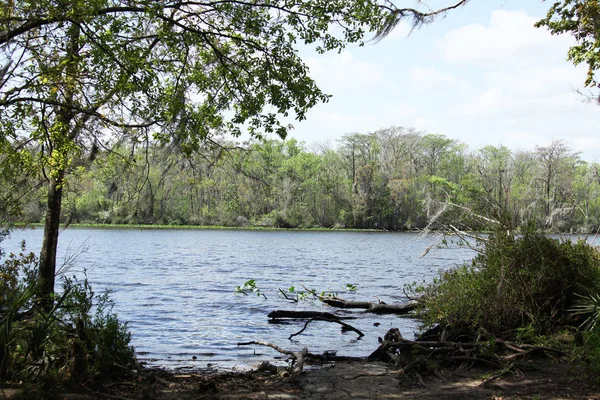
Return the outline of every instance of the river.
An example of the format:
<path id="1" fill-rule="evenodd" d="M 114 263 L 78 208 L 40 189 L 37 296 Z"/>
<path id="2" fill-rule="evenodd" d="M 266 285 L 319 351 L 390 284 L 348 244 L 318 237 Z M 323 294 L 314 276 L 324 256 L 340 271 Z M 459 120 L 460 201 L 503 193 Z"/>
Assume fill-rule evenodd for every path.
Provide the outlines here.
<path id="1" fill-rule="evenodd" d="M 95 292 L 109 289 L 116 304 L 114 310 L 122 321 L 127 321 L 138 357 L 152 365 L 182 368 L 244 368 L 263 360 L 270 360 L 280 355 L 268 347 L 237 347 L 239 341 L 264 340 L 292 350 L 307 348 L 314 353 L 337 349 L 339 355 L 366 356 L 377 347 L 377 338 L 393 327 L 398 327 L 405 337 L 411 338 L 418 329 L 417 321 L 407 318 L 371 315 L 350 322 L 366 334 L 360 341 L 353 332 L 341 334 L 339 325 L 325 322 L 314 322 L 300 335 L 288 341 L 288 336 L 302 328 L 303 323 L 269 324 L 266 315 L 275 309 L 332 311 L 318 301 L 289 302 L 277 293 L 294 285 L 298 291 L 304 287 L 334 293 L 351 300 L 384 301 L 390 303 L 404 301 L 403 284 L 422 280 L 431 281 L 440 269 L 448 268 L 472 257 L 472 251 L 461 247 L 438 248 L 434 246 L 426 256 L 420 257 L 429 246 L 438 242 L 440 236 L 425 236 L 411 233 L 320 231 L 204 230 L 172 229 L 112 229 L 68 228 L 60 235 L 58 263 L 72 263 L 67 274 L 81 276 L 85 270 Z M 9 251 L 16 251 L 21 240 L 26 240 L 29 251 L 40 252 L 42 229 L 15 230 L 0 246 Z M 264 296 L 236 294 L 234 288 L 252 278 Z M 347 291 L 346 284 L 356 285 L 356 291 Z"/>

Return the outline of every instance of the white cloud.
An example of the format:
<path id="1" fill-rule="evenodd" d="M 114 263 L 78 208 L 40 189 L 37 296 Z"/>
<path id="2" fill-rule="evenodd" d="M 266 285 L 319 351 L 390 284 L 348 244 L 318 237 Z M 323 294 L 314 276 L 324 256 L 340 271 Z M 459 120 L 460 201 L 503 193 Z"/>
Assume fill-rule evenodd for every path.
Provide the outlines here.
<path id="1" fill-rule="evenodd" d="M 308 58 L 305 61 L 309 68 L 311 75 L 326 91 L 328 87 L 336 87 L 352 85 L 366 85 L 378 83 L 383 80 L 383 74 L 380 66 L 357 58 L 349 50 L 340 54 L 333 54 L 326 56 Z"/>
<path id="2" fill-rule="evenodd" d="M 573 150 L 580 152 L 589 154 L 590 153 L 600 154 L 600 137 L 584 136 L 579 136 L 581 137 L 571 138 L 565 137 L 564 139 L 572 146 Z"/>
<path id="3" fill-rule="evenodd" d="M 408 105 L 404 104 L 400 104 L 396 106 L 391 108 L 387 111 L 388 118 L 395 119 L 405 119 L 414 115 L 415 115 L 416 111 L 415 107 Z"/>
<path id="4" fill-rule="evenodd" d="M 501 137 L 502 144 L 514 150 L 525 150 L 529 151 L 534 150 L 536 146 L 546 146 L 550 144 L 553 138 L 543 136 L 534 132 L 517 130 L 507 130 Z"/>
<path id="5" fill-rule="evenodd" d="M 566 51 L 571 43 L 571 37 L 553 36 L 548 31 L 533 27 L 536 19 L 522 12 L 500 10 L 493 13 L 488 23 L 467 25 L 447 33 L 440 43 L 443 59 L 452 63 L 458 76 L 469 81 L 474 89 L 468 95 L 458 96 L 454 105 L 449 108 L 451 114 L 442 125 L 470 140 L 468 144 L 503 144 L 513 148 L 529 149 L 548 143 L 554 138 L 565 138 L 574 149 L 585 151 L 587 156 L 600 149 L 590 132 L 595 132 L 600 110 L 592 104 L 584 104 L 580 95 L 575 91 L 583 86 L 586 72 L 585 67 L 575 67 L 565 60 Z M 475 138 L 476 132 L 485 132 L 482 137 Z M 460 129 L 471 133 L 461 133 Z"/>
<path id="6" fill-rule="evenodd" d="M 533 92 L 540 94 L 556 93 L 558 91 L 564 91 L 573 89 L 581 86 L 585 78 L 585 68 L 576 68 L 571 65 L 563 64 L 544 64 L 542 59 L 539 63 L 523 69 L 517 72 L 504 69 L 500 69 L 489 72 L 484 75 L 485 83 L 491 85 L 500 85 L 510 91 L 522 93 Z"/>
<path id="7" fill-rule="evenodd" d="M 559 59 L 564 60 L 567 48 L 573 43 L 569 36 L 552 36 L 545 28 L 535 28 L 534 24 L 538 19 L 522 12 L 514 11 L 498 10 L 493 12 L 488 25 L 476 24 L 466 25 L 450 32 L 438 43 L 444 57 L 448 61 L 463 64 L 470 64 L 489 69 L 493 69 L 499 66 L 505 66 L 519 67 L 538 61 L 541 57 Z"/>
<path id="8" fill-rule="evenodd" d="M 321 132 L 325 133 L 326 136 L 333 135 L 339 135 L 354 132 L 366 132 L 374 129 L 373 126 L 377 123 L 377 119 L 373 116 L 361 114 L 342 113 L 326 111 L 321 111 L 313 115 L 313 119 L 311 122 L 318 124 Z"/>
<path id="9" fill-rule="evenodd" d="M 476 118 L 493 116 L 497 114 L 506 102 L 504 97 L 502 88 L 498 86 L 494 86 L 484 91 L 468 100 L 463 104 L 452 106 L 451 111 L 460 115 L 468 117 L 478 117 Z"/>
<path id="10" fill-rule="evenodd" d="M 460 80 L 454 76 L 441 72 L 434 68 L 430 68 L 421 66 L 414 66 L 411 71 L 411 78 L 415 83 L 424 89 L 433 89 L 438 90 L 455 89 L 461 84 Z"/>
<path id="11" fill-rule="evenodd" d="M 439 128 L 437 122 L 433 120 L 423 117 L 419 117 L 414 120 L 414 128 L 427 132 L 431 131 L 435 131 Z"/>
<path id="12" fill-rule="evenodd" d="M 600 157 L 600 137 L 597 133 L 600 122 L 600 106 L 586 102 L 575 92 L 584 86 L 586 66 L 575 67 L 566 60 L 567 49 L 572 43 L 571 36 L 553 36 L 547 31 L 533 26 L 537 18 L 522 12 L 503 9 L 479 15 L 471 20 L 476 22 L 446 31 L 439 29 L 444 24 L 433 24 L 404 40 L 386 39 L 376 45 L 353 49 L 340 55 L 316 56 L 307 60 L 312 74 L 325 92 L 333 94 L 331 101 L 309 112 L 308 120 L 298 124 L 294 136 L 306 141 L 320 140 L 324 137 L 337 138 L 348 132 L 369 132 L 394 125 L 412 127 L 444 135 L 464 142 L 474 149 L 487 145 L 505 145 L 511 148 L 533 150 L 535 146 L 547 144 L 554 138 L 564 138 L 573 149 L 582 151 L 585 158 L 594 159 Z M 440 30 L 433 34 L 425 29 Z"/>

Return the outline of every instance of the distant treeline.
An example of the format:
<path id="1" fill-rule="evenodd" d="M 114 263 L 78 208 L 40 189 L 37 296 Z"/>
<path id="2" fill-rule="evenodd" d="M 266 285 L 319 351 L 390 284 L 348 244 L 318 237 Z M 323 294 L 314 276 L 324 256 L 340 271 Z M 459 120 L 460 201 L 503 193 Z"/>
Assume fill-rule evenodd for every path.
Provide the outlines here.
<path id="1" fill-rule="evenodd" d="M 93 143 L 75 164 L 79 165 L 67 183 L 63 211 L 64 222 L 124 224 L 147 224 L 304 227 L 334 227 L 408 230 L 451 225 L 457 229 L 490 229 L 497 219 L 515 226 L 534 221 L 542 229 L 565 232 L 595 232 L 600 226 L 600 165 L 583 160 L 562 141 L 554 141 L 548 146 L 525 152 L 490 146 L 473 151 L 464 144 L 441 135 L 424 134 L 413 129 L 394 127 L 367 134 L 346 134 L 334 148 L 316 145 L 309 148 L 295 140 L 270 140 L 239 145 L 223 140 L 204 144 L 200 151 L 186 156 L 175 143 L 160 144 L 148 138 L 134 142 L 113 144 L 110 148 Z M 38 222 L 43 219 L 46 200 L 31 189 L 22 200 L 22 221 Z M 31 179 L 28 187 L 36 187 Z"/>

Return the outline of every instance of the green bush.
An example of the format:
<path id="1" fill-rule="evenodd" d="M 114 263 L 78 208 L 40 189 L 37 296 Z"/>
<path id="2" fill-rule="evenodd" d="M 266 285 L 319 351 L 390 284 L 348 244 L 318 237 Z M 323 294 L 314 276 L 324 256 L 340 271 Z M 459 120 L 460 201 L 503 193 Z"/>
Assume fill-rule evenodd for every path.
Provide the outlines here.
<path id="1" fill-rule="evenodd" d="M 32 253 L 26 253 L 24 243 L 20 254 L 10 254 L 0 265 L 0 379 L 54 385 L 87 380 L 109 378 L 126 371 L 137 363 L 125 324 L 121 323 L 112 311 L 113 304 L 107 293 L 96 295 L 86 279 L 62 278 L 62 292 L 55 294 L 54 307 L 50 311 L 38 306 L 36 299 L 37 287 L 37 257 Z"/>
<path id="2" fill-rule="evenodd" d="M 580 357 L 581 355 L 590 371 L 598 377 L 600 373 L 600 327 L 597 326 L 589 332 L 585 332 L 584 339 L 584 345 L 581 351 Z"/>
<path id="3" fill-rule="evenodd" d="M 535 334 L 544 334 L 564 325 L 577 324 L 570 310 L 579 294 L 594 293 L 600 288 L 600 252 L 585 242 L 553 239 L 528 227 L 520 237 L 500 231 L 489 236 L 483 243 L 481 252 L 469 263 L 441 273 L 433 283 L 413 289 L 423 296 L 423 311 L 428 324 L 440 323 L 477 329 L 481 327 L 497 335 L 515 337 L 523 328 L 532 329 Z"/>

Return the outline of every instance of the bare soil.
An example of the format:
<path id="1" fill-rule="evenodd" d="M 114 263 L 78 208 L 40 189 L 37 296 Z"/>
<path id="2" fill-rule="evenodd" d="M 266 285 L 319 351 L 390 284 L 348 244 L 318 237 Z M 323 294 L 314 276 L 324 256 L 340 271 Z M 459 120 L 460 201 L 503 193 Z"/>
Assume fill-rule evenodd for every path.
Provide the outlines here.
<path id="1" fill-rule="evenodd" d="M 589 375 L 580 367 L 546 359 L 523 362 L 505 374 L 495 379 L 484 382 L 499 371 L 476 368 L 472 368 L 461 371 L 443 370 L 436 375 L 424 376 L 422 384 L 383 363 L 373 362 L 340 362 L 305 371 L 300 374 L 284 377 L 277 374 L 255 371 L 243 373 L 197 373 L 179 374 L 161 370 L 147 370 L 130 380 L 91 387 L 82 385 L 58 396 L 63 399 L 113 399 L 117 400 L 134 399 L 190 400 L 195 399 L 304 399 L 309 400 L 378 399 L 442 399 L 446 400 L 469 399 L 595 399 L 600 400 L 600 386 L 596 377 Z M 0 399 L 30 398 L 17 387 L 0 389 Z"/>

